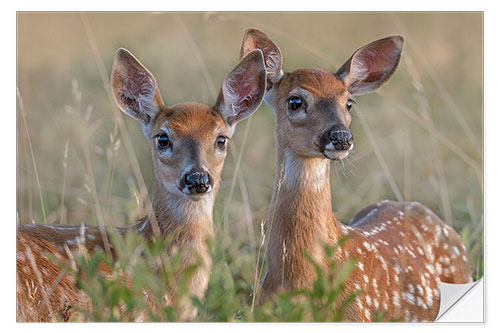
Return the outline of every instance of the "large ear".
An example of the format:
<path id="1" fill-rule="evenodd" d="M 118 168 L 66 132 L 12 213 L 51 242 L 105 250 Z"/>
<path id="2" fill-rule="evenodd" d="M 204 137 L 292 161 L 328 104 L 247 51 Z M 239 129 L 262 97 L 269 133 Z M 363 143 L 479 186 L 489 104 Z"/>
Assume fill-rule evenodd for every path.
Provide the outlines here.
<path id="1" fill-rule="evenodd" d="M 282 68 L 283 60 L 281 51 L 277 45 L 263 32 L 255 28 L 250 28 L 245 31 L 242 46 L 240 52 L 240 60 L 249 52 L 255 49 L 260 49 L 263 53 L 267 76 L 267 89 L 269 90 L 274 82 L 282 75 Z"/>
<path id="2" fill-rule="evenodd" d="M 113 95 L 117 104 L 121 110 L 133 118 L 141 122 L 143 126 L 149 125 L 153 117 L 163 104 L 156 80 L 149 70 L 142 65 L 127 49 L 119 48 L 116 52 L 111 75 L 111 83 Z"/>
<path id="3" fill-rule="evenodd" d="M 350 59 L 340 67 L 336 74 L 342 79 L 346 85 L 349 92 L 354 96 L 366 94 L 378 88 L 390 78 L 396 70 L 399 63 L 404 41 L 403 37 L 399 36 L 391 36 L 373 42 L 362 47 L 353 53 Z"/>
<path id="4" fill-rule="evenodd" d="M 261 50 L 254 50 L 247 54 L 233 70 L 224 79 L 220 93 L 214 108 L 219 111 L 228 125 L 232 127 L 238 122 L 248 117 L 258 109 L 263 99 L 266 89 L 266 73 L 263 56 Z"/>

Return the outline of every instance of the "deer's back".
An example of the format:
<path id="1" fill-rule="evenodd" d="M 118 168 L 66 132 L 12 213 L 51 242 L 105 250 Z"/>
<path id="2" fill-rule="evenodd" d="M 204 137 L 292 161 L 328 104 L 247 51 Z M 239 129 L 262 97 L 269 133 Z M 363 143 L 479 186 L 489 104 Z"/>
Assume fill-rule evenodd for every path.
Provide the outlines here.
<path id="1" fill-rule="evenodd" d="M 464 246 L 456 232 L 450 227 L 446 225 L 429 209 L 418 203 L 403 203 L 385 201 L 364 207 L 355 215 L 347 229 L 354 235 L 353 240 L 347 242 L 343 250 L 350 254 L 340 252 L 347 257 L 356 257 L 360 262 L 354 270 L 350 280 L 350 288 L 363 290 L 363 296 L 359 297 L 358 306 L 362 316 L 372 319 L 372 314 L 378 310 L 387 314 L 386 319 L 398 319 L 422 321 L 433 321 L 438 314 L 440 301 L 439 282 L 456 283 L 469 283 L 471 278 L 471 269 Z"/>
<path id="2" fill-rule="evenodd" d="M 18 232 L 17 237 L 16 267 L 17 275 L 17 321 L 54 321 L 61 320 L 66 321 L 70 319 L 73 313 L 72 308 L 78 297 L 78 292 L 73 278 L 68 274 L 55 262 L 49 258 L 48 253 L 53 254 L 57 260 L 66 261 L 65 256 L 60 252 L 58 248 L 48 241 Z"/>

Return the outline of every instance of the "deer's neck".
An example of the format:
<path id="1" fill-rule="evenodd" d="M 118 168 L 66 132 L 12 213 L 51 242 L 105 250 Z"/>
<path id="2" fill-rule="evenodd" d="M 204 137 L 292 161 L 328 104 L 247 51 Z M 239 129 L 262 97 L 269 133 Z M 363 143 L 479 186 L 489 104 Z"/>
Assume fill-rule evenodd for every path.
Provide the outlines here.
<path id="1" fill-rule="evenodd" d="M 268 215 L 267 226 L 270 238 L 267 256 L 270 278 L 279 284 L 273 288 L 282 286 L 286 288 L 306 287 L 314 276 L 312 267 L 303 254 L 305 250 L 316 262 L 321 264 L 324 262 L 322 245 L 334 243 L 340 236 L 342 231 L 332 211 L 329 175 L 329 161 L 322 158 L 305 158 L 297 155 L 289 148 L 282 146 L 277 142 L 277 162 L 275 183 L 273 195 Z"/>
<path id="2" fill-rule="evenodd" d="M 182 196 L 169 194 L 161 182 L 156 181 L 153 194 L 152 209 L 148 217 L 137 223 L 134 227 L 135 231 L 144 235 L 146 239 L 151 239 L 158 231 L 163 238 L 170 235 L 175 235 L 174 241 L 179 245 L 185 243 L 204 243 L 206 238 L 213 236 L 213 209 L 216 192 L 212 191 L 207 198 L 196 201 L 191 200 Z"/>

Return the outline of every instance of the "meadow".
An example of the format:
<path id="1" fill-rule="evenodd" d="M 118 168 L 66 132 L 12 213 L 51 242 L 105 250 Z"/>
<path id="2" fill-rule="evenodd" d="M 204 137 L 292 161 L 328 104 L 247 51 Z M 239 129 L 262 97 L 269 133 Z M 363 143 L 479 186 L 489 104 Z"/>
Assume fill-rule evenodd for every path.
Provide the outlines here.
<path id="1" fill-rule="evenodd" d="M 358 98 L 353 110 L 354 150 L 346 160 L 332 163 L 331 179 L 334 210 L 342 222 L 348 223 L 354 213 L 367 204 L 385 199 L 422 202 L 458 231 L 466 245 L 476 280 L 483 275 L 483 17 L 481 13 L 347 13 L 231 13 L 27 13 L 18 13 L 17 24 L 17 223 L 86 224 L 117 226 L 130 225 L 147 214 L 154 177 L 150 148 L 139 126 L 117 109 L 110 92 L 109 77 L 115 50 L 122 46 L 133 52 L 155 75 L 167 106 L 190 100 L 210 105 L 214 103 L 224 77 L 237 63 L 243 33 L 247 27 L 256 27 L 266 32 L 282 49 L 285 71 L 302 67 L 317 67 L 334 72 L 357 48 L 371 41 L 397 33 L 406 38 L 401 63 L 393 78 L 377 92 Z M 346 268 L 324 277 L 308 295 L 309 303 L 295 308 L 286 294 L 275 307 L 253 308 L 252 295 L 256 287 L 256 272 L 265 271 L 261 229 L 272 193 L 275 164 L 273 112 L 264 104 L 253 116 L 239 125 L 230 144 L 214 213 L 217 242 L 213 246 L 214 271 L 206 299 L 193 301 L 199 308 L 198 321 L 278 321 L 314 319 L 328 321 L 341 319 L 341 311 L 321 314 L 318 309 L 325 308 L 321 295 L 331 292 L 334 301 Z M 125 302 L 131 310 L 143 307 L 139 290 L 97 280 L 81 286 L 94 297 L 95 312 L 81 314 L 89 320 L 132 320 L 130 314 L 113 311 L 118 303 Z M 122 244 L 123 260 L 115 269 L 136 271 L 139 285 L 155 283 L 154 274 L 138 264 L 132 268 L 126 266 L 134 252 L 134 239 Z M 93 272 L 93 256 L 82 255 L 80 264 L 87 273 Z M 156 316 L 154 320 L 176 320 L 173 307 Z M 159 254 L 151 249 L 151 257 Z"/>

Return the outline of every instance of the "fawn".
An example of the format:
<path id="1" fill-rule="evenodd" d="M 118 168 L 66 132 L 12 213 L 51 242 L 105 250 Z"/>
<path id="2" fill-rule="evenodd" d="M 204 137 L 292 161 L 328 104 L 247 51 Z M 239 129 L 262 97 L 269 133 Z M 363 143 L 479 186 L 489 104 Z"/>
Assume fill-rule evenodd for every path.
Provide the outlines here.
<path id="1" fill-rule="evenodd" d="M 437 316 L 440 303 L 439 282 L 456 283 L 469 283 L 472 275 L 465 247 L 457 233 L 426 207 L 416 202 L 404 203 L 385 200 L 365 207 L 356 213 L 348 226 L 339 222 L 332 211 L 329 175 L 330 161 L 344 159 L 353 147 L 353 136 L 349 129 L 353 97 L 371 92 L 387 81 L 395 71 L 400 59 L 403 43 L 402 36 L 392 36 L 375 41 L 360 48 L 334 73 L 314 68 L 298 69 L 292 72 L 282 72 L 283 59 L 279 47 L 263 32 L 253 28 L 246 30 L 240 53 L 240 57 L 255 49 L 263 51 L 267 73 L 267 90 L 265 99 L 275 113 L 276 169 L 275 183 L 267 220 L 269 243 L 266 255 L 268 271 L 262 283 L 261 300 L 270 297 L 282 288 L 286 290 L 310 287 L 315 278 L 313 267 L 303 255 L 304 250 L 317 263 L 327 270 L 322 244 L 333 245 L 340 239 L 348 235 L 346 243 L 335 252 L 335 259 L 340 262 L 356 258 L 357 264 L 345 283 L 344 296 L 360 290 L 361 294 L 345 313 L 347 321 L 373 321 L 377 312 L 383 313 L 383 320 L 432 321 Z M 286 256 L 282 253 L 286 245 Z"/>
<path id="2" fill-rule="evenodd" d="M 202 262 L 189 284 L 191 295 L 202 298 L 208 285 L 210 266 L 210 256 L 205 240 L 214 236 L 212 214 L 215 198 L 221 179 L 221 173 L 226 155 L 226 145 L 238 122 L 248 117 L 259 108 L 265 93 L 266 75 L 262 52 L 258 50 L 248 53 L 224 79 L 220 93 L 213 107 L 191 102 L 167 106 L 162 101 L 156 79 L 129 51 L 119 48 L 116 53 L 111 75 L 112 91 L 116 102 L 121 110 L 141 123 L 145 136 L 151 145 L 155 176 L 151 213 L 130 227 L 117 229 L 119 233 L 132 232 L 140 234 L 149 242 L 155 237 L 165 237 L 176 233 L 166 250 L 181 249 L 187 255 L 183 260 L 183 267 L 187 266 L 200 256 Z M 61 318 L 67 320 L 72 316 L 71 306 L 77 303 L 77 289 L 71 277 L 49 260 L 45 252 L 53 253 L 56 257 L 66 258 L 64 248 L 75 249 L 80 241 L 91 251 L 97 247 L 112 249 L 112 244 L 108 243 L 105 231 L 97 227 L 87 226 L 29 224 L 19 226 L 17 236 L 17 286 L 18 320 L 52 321 Z M 181 320 L 194 318 L 195 310 L 188 307 L 185 314 L 181 314 Z"/>

